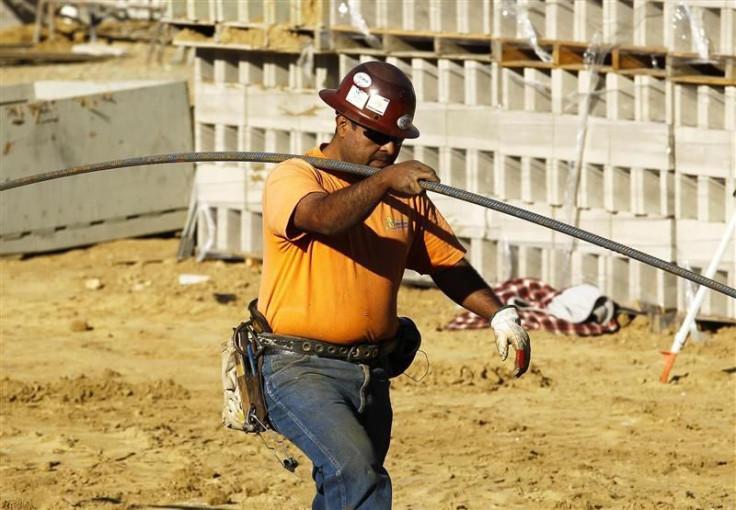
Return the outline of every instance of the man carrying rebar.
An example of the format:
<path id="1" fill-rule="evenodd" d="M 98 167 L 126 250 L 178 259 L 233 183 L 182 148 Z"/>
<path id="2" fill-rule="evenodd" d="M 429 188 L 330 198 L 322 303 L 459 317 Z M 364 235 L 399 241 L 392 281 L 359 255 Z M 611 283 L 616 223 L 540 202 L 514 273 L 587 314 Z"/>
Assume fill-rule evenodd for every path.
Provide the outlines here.
<path id="1" fill-rule="evenodd" d="M 383 463 L 389 448 L 392 419 L 388 380 L 405 371 L 420 345 L 420 335 L 412 320 L 397 317 L 397 294 L 406 267 L 430 276 L 444 293 L 465 308 L 490 320 L 501 359 L 506 359 L 509 344 L 517 351 L 515 375 L 519 378 L 528 368 L 532 348 L 514 307 L 503 305 L 465 258 L 465 250 L 421 186 L 420 181 L 440 182 L 433 169 L 415 160 L 394 164 L 405 138 L 418 138 L 419 132 L 413 123 L 416 101 L 412 83 L 397 66 L 370 61 L 352 68 L 335 90 L 322 90 L 319 97 L 336 111 L 334 134 L 330 142 L 308 151 L 307 155 L 374 167 L 379 171 L 364 179 L 347 173 L 316 169 L 303 160 L 291 159 L 275 167 L 268 176 L 263 197 L 264 250 L 263 272 L 257 307 L 265 322 L 263 379 L 270 424 L 311 458 L 316 490 L 313 509 L 382 509 L 391 507 L 392 485 Z"/>

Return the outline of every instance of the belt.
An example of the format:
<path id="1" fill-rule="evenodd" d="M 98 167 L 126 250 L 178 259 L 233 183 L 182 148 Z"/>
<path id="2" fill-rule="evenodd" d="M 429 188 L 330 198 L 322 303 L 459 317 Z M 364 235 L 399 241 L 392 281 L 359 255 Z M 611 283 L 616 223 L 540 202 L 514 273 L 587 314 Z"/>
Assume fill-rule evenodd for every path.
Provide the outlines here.
<path id="1" fill-rule="evenodd" d="M 266 350 L 276 350 L 341 360 L 359 364 L 372 364 L 394 351 L 398 342 L 396 338 L 387 339 L 379 343 L 360 343 L 349 345 L 338 344 L 307 338 L 269 333 L 260 333 L 258 337 Z"/>

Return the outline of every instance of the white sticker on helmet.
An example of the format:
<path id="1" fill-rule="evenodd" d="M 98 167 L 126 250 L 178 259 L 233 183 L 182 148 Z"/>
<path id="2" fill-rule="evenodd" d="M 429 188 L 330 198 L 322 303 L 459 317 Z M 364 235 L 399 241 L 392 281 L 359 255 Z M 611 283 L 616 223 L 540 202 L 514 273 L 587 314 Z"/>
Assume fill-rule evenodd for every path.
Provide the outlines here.
<path id="1" fill-rule="evenodd" d="M 362 88 L 366 88 L 371 86 L 372 80 L 368 74 L 364 72 L 357 72 L 353 78 L 354 84 Z"/>
<path id="2" fill-rule="evenodd" d="M 412 116 L 408 114 L 405 114 L 397 119 L 397 125 L 400 129 L 405 130 L 407 130 L 411 125 L 412 120 Z"/>
<path id="3" fill-rule="evenodd" d="M 380 115 L 384 115 L 390 100 L 380 95 L 376 94 L 369 97 L 366 107 L 370 110 Z"/>
<path id="4" fill-rule="evenodd" d="M 369 97 L 367 93 L 352 85 L 346 97 L 346 101 L 360 109 L 364 108 Z"/>

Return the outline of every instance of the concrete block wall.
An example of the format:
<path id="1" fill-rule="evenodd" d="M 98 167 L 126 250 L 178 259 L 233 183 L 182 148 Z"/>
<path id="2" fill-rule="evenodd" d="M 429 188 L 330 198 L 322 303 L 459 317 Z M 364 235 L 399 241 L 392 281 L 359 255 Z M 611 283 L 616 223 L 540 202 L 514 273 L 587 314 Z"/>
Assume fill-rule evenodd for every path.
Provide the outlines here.
<path id="1" fill-rule="evenodd" d="M 401 159 L 416 158 L 436 168 L 444 183 L 495 198 L 580 227 L 664 259 L 705 270 L 734 207 L 733 191 L 736 187 L 736 81 L 734 28 L 736 5 L 725 1 L 669 2 L 635 0 L 503 1 L 364 1 L 352 12 L 341 2 L 271 1 L 232 2 L 239 8 L 218 9 L 218 1 L 190 1 L 175 24 L 207 22 L 216 28 L 206 42 L 180 41 L 196 50 L 195 144 L 198 150 L 239 150 L 300 153 L 332 136 L 334 113 L 316 97 L 317 89 L 336 86 L 340 77 L 355 64 L 371 59 L 385 60 L 402 68 L 412 78 L 419 102 L 415 121 L 423 136 L 405 143 Z M 580 241 L 568 257 L 571 241 L 565 236 L 523 221 L 438 195 L 436 201 L 468 248 L 471 259 L 491 282 L 514 276 L 536 276 L 557 285 L 592 282 L 623 304 L 652 303 L 667 308 L 686 308 L 686 281 Z M 209 220 L 228 233 L 215 236 L 214 249 L 260 252 L 260 193 L 267 168 L 261 164 L 200 164 L 196 177 L 201 200 L 213 211 Z M 246 47 L 218 42 L 217 34 L 223 26 L 257 28 L 279 23 L 307 37 L 307 43 L 277 51 L 266 43 Z M 736 317 L 735 301 L 714 296 L 701 309 L 705 315 Z M 736 287 L 736 250 L 729 249 L 715 277 Z M 577 187 L 575 208 L 568 193 Z"/>

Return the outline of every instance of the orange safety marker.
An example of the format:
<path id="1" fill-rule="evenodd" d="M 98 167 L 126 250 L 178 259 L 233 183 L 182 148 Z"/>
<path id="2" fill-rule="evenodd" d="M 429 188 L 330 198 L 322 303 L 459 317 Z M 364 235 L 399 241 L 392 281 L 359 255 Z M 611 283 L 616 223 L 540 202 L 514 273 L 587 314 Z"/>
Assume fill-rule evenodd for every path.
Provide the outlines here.
<path id="1" fill-rule="evenodd" d="M 669 375 L 672 368 L 674 364 L 677 352 L 661 351 L 661 353 L 664 357 L 665 361 L 665 365 L 660 376 L 660 382 L 667 383 L 669 379 Z"/>

